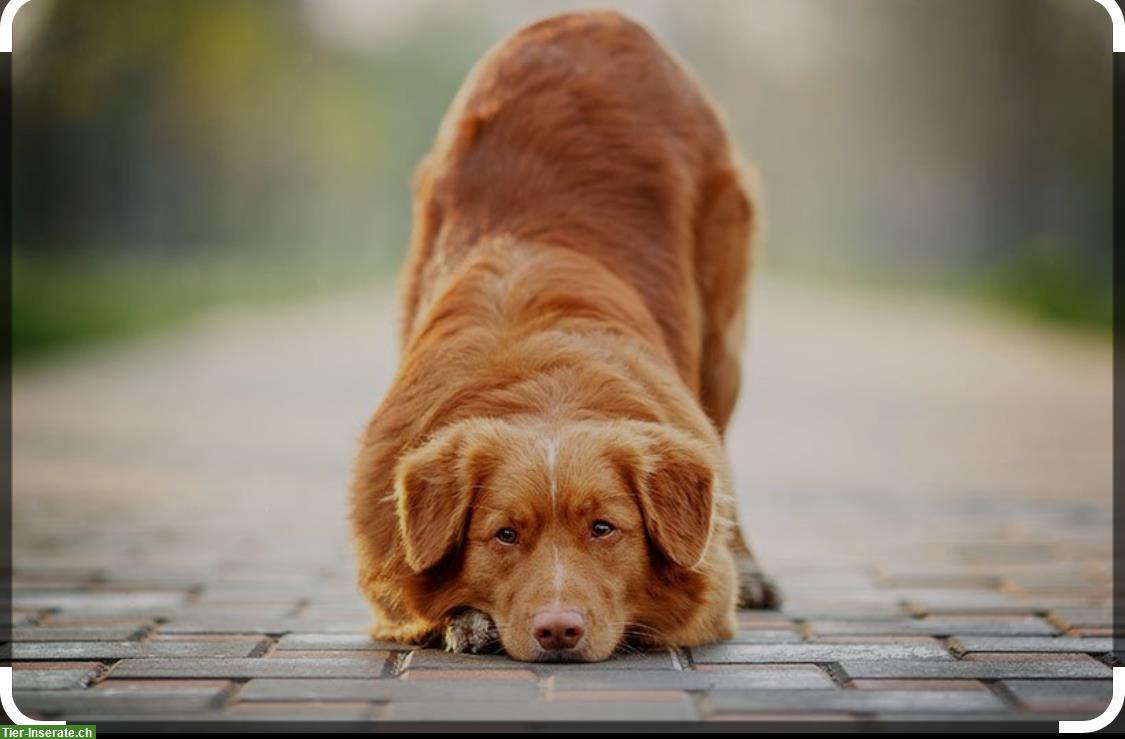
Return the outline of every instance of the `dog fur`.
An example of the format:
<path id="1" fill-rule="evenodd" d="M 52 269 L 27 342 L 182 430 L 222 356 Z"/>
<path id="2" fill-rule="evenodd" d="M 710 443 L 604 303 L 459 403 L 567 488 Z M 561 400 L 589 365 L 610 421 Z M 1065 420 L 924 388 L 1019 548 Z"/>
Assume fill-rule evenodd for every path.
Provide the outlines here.
<path id="1" fill-rule="evenodd" d="M 402 290 L 402 358 L 398 374 L 363 436 L 350 490 L 361 589 L 374 608 L 378 638 L 478 651 L 497 641 L 514 659 L 604 659 L 628 640 L 646 645 L 696 645 L 733 636 L 740 575 L 745 605 L 771 605 L 777 594 L 756 569 L 736 525 L 735 500 L 721 438 L 738 397 L 745 297 L 756 217 L 742 168 L 716 108 L 686 70 L 642 27 L 612 12 L 556 16 L 525 28 L 491 50 L 468 75 L 415 177 L 415 219 Z M 531 616 L 551 604 L 584 613 L 586 629 L 581 647 L 561 654 L 545 652 L 532 637 Z M 611 522 L 610 535 L 591 535 L 592 520 Z M 496 538 L 504 527 L 519 533 L 515 545 Z"/>

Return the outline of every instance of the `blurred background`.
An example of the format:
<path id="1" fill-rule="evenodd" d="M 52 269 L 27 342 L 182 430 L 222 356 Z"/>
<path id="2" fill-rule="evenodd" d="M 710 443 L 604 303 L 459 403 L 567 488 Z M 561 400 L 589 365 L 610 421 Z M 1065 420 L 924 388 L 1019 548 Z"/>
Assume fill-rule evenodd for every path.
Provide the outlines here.
<path id="1" fill-rule="evenodd" d="M 585 7 L 579 3 L 519 0 L 194 0 L 190 2 L 37 0 L 19 13 L 14 27 L 14 354 L 22 362 L 91 342 L 154 332 L 228 304 L 283 301 L 345 289 L 372 289 L 393 279 L 409 233 L 411 173 L 466 71 L 485 50 L 518 27 L 551 13 Z M 945 0 L 939 6 L 918 0 L 639 0 L 607 3 L 645 23 L 696 71 L 727 113 L 735 136 L 761 171 L 766 197 L 765 271 L 867 291 L 935 292 L 1108 339 L 1111 313 L 1111 35 L 1104 8 L 1084 0 Z"/>
<path id="2" fill-rule="evenodd" d="M 14 22 L 15 223 L 12 460 L 16 622 L 45 644 L 33 671 L 53 680 L 90 664 L 56 660 L 59 631 L 94 617 L 127 619 L 146 641 L 331 632 L 362 640 L 369 615 L 355 588 L 345 494 L 358 436 L 397 371 L 394 279 L 409 237 L 411 174 L 457 86 L 485 50 L 522 25 L 579 4 L 530 0 L 33 0 Z M 726 113 L 741 147 L 762 171 L 766 228 L 762 266 L 750 293 L 749 342 L 739 405 L 727 434 L 743 531 L 787 596 L 782 622 L 804 639 L 812 618 L 856 619 L 875 629 L 839 632 L 914 656 L 922 614 L 1030 618 L 1043 633 L 1065 632 L 1069 643 L 1037 642 L 1068 675 L 1101 667 L 1068 637 L 1110 637 L 1113 464 L 1111 301 L 1111 56 L 1109 15 L 1094 0 L 601 0 L 646 23 L 697 72 Z M 41 692 L 58 710 L 96 705 L 121 682 L 115 667 L 89 689 Z M 169 660 L 167 677 L 226 678 L 243 668 L 191 656 Z M 144 680 L 162 717 L 198 685 Z M 253 710 L 247 687 L 221 689 L 234 713 Z M 262 701 L 270 719 L 318 705 Z M 1040 680 L 1054 701 L 1081 682 Z M 1020 674 L 1037 656 L 1017 637 Z M 960 698 L 936 696 L 963 718 Z M 884 619 L 910 619 L 902 633 Z"/>

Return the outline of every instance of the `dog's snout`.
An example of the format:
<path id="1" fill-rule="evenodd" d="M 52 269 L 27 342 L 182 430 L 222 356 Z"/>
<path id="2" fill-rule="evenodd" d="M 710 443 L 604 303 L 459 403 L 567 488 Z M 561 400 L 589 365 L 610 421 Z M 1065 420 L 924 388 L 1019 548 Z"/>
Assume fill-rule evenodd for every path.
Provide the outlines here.
<path id="1" fill-rule="evenodd" d="M 585 635 L 585 618 L 581 612 L 574 610 L 544 610 L 536 613 L 533 617 L 532 628 L 535 639 L 543 649 L 552 651 L 575 648 Z"/>

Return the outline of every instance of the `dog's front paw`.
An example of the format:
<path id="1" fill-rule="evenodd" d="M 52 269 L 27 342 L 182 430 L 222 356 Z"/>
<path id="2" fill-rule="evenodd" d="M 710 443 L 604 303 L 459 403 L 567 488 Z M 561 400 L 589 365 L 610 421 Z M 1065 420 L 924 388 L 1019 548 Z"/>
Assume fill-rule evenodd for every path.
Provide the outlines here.
<path id="1" fill-rule="evenodd" d="M 445 628 L 443 633 L 445 650 L 450 652 L 475 654 L 499 651 L 499 634 L 493 621 L 489 615 L 474 609 L 469 609 L 452 618 Z"/>

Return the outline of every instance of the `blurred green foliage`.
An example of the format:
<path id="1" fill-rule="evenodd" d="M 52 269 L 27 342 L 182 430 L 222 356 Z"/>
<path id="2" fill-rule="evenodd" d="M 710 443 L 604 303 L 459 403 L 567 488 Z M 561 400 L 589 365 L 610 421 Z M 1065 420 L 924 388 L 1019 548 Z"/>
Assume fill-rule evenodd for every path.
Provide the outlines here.
<path id="1" fill-rule="evenodd" d="M 1109 339 L 1112 335 L 1113 316 L 1112 273 L 1092 274 L 1087 263 L 1073 257 L 1066 247 L 1045 239 L 1038 239 L 1004 257 L 989 269 L 985 270 L 976 287 L 982 295 L 1028 316 L 1065 326 L 1071 326 L 1103 334 Z"/>
<path id="2" fill-rule="evenodd" d="M 410 176 L 468 68 L 489 46 L 525 23 L 575 6 L 566 0 L 113 0 L 36 0 L 17 17 L 13 78 L 15 247 L 13 348 L 17 359 L 87 341 L 154 330 L 217 305 L 289 297 L 386 278 L 402 256 L 410 228 Z M 1029 316 L 1096 328 L 1110 325 L 1109 55 L 1104 10 L 1062 0 L 945 0 L 940 10 L 920 0 L 609 0 L 654 29 L 692 67 L 728 114 L 732 132 L 763 174 L 768 259 L 863 280 L 875 274 L 909 285 L 943 284 L 1011 306 Z"/>
<path id="3" fill-rule="evenodd" d="M 17 254 L 12 263 L 12 346 L 14 359 L 19 362 L 51 356 L 60 350 L 178 327 L 219 308 L 285 302 L 296 296 L 308 296 L 341 289 L 373 289 L 384 284 L 392 266 L 369 262 L 362 270 L 301 249 L 283 253 L 273 249 L 247 249 L 236 253 L 181 256 L 127 254 L 109 258 L 94 254 L 70 255 L 64 259 L 26 257 Z"/>

